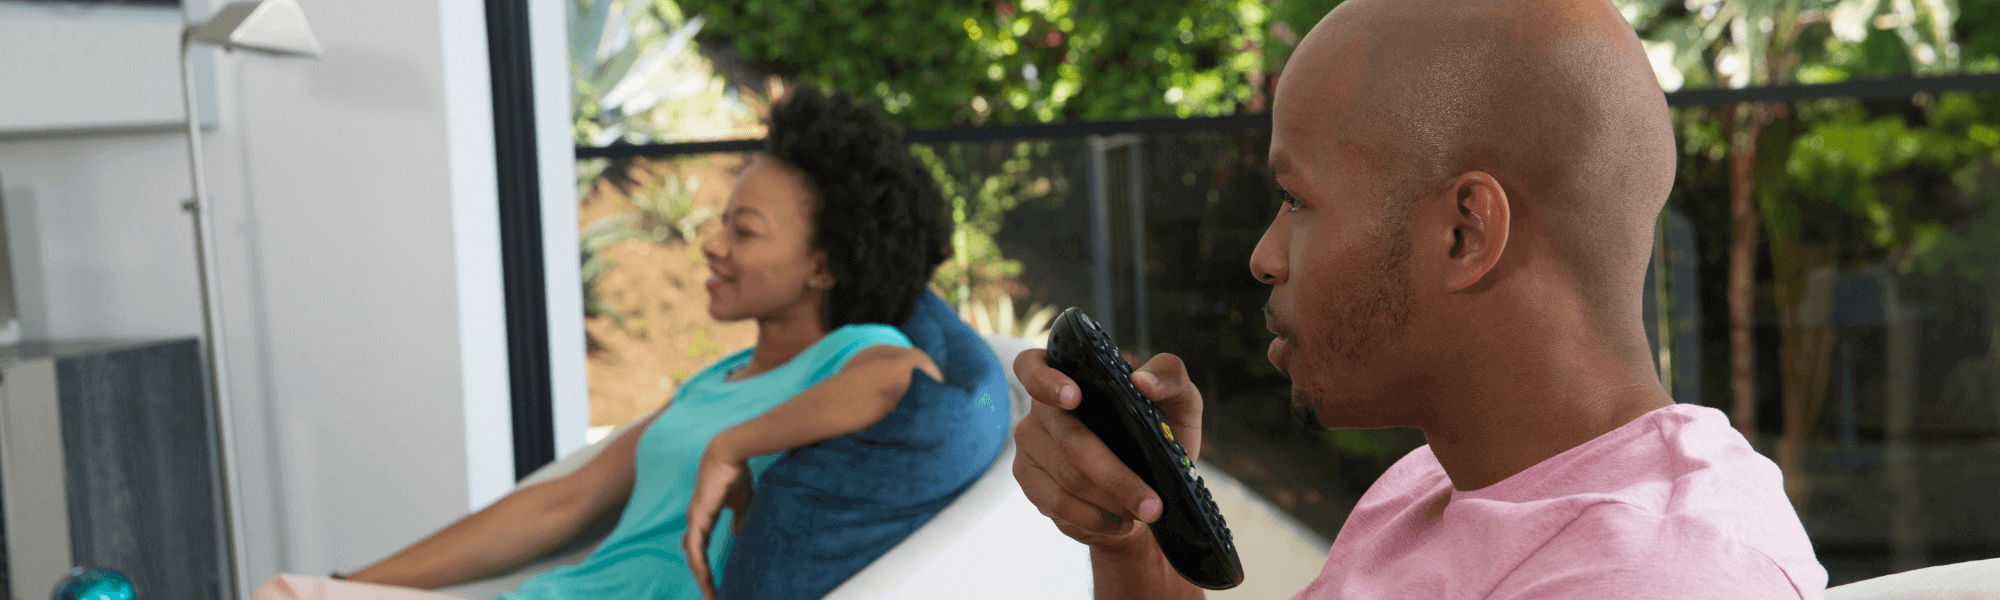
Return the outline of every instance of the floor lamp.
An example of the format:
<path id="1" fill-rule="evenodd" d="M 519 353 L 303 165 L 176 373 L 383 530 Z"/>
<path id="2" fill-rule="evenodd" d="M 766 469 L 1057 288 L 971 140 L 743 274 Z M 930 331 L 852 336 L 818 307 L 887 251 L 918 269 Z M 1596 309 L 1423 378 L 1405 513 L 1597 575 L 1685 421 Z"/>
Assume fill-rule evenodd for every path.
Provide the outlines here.
<path id="1" fill-rule="evenodd" d="M 228 50 L 244 50 L 276 56 L 319 57 L 321 50 L 295 0 L 248 0 L 227 5 L 205 24 L 190 24 L 183 32 L 180 61 L 189 141 L 193 196 L 183 207 L 193 214 L 198 269 L 202 280 L 201 292 L 206 353 L 223 487 L 223 500 L 230 561 L 229 579 L 237 599 L 245 598 L 249 592 L 241 527 L 240 482 L 237 468 L 227 374 L 219 314 L 222 303 L 211 216 L 211 203 L 206 187 L 200 131 L 191 67 L 191 52 L 195 44 L 213 45 Z"/>

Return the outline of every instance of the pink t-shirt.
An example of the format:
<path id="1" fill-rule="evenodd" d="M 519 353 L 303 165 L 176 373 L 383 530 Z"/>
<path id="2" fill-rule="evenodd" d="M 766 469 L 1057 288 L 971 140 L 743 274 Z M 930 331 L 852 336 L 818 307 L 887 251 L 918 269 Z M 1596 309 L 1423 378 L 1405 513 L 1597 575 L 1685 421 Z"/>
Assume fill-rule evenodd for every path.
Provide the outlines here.
<path id="1" fill-rule="evenodd" d="M 1427 445 L 1398 460 L 1362 497 L 1337 537 L 1321 575 L 1294 600 L 1401 598 L 1450 599 L 1651 599 L 1655 598 L 1822 599 L 1828 578 L 1783 490 L 1780 472 L 1771 461 L 1756 453 L 1715 408 L 1678 404 L 1649 412 L 1625 425 L 1483 489 L 1456 491 Z"/>

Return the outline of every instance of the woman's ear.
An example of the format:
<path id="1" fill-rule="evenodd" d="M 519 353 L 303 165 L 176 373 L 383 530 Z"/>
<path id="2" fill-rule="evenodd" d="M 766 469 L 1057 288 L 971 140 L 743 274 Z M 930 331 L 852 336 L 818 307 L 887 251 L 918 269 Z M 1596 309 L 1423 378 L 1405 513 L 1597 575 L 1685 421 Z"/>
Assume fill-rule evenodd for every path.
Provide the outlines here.
<path id="1" fill-rule="evenodd" d="M 825 250 L 814 251 L 812 258 L 815 266 L 808 280 L 808 288 L 824 291 L 831 289 L 836 283 L 831 273 Z"/>
<path id="2" fill-rule="evenodd" d="M 1447 292 L 1462 292 L 1479 283 L 1495 266 L 1504 252 L 1510 234 L 1511 222 L 1510 203 L 1503 188 L 1489 173 L 1474 171 L 1462 175 L 1451 182 L 1446 189 L 1451 203 L 1448 220 L 1451 236 L 1447 253 L 1448 265 L 1445 283 Z"/>

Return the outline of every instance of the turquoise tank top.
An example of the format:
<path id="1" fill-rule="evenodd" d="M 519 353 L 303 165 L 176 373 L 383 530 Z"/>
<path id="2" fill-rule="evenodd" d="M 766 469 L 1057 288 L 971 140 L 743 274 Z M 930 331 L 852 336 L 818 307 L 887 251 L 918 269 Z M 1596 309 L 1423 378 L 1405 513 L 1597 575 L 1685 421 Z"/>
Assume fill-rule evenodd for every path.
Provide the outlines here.
<path id="1" fill-rule="evenodd" d="M 846 325 L 832 332 L 782 366 L 742 381 L 726 382 L 727 374 L 749 362 L 752 349 L 742 350 L 707 367 L 680 387 L 667 410 L 645 430 L 636 449 L 634 487 L 616 526 L 599 547 L 580 564 L 559 567 L 527 581 L 517 591 L 498 596 L 495 600 L 566 600 L 600 598 L 639 600 L 676 600 L 701 598 L 681 547 L 692 490 L 701 455 L 712 438 L 729 427 L 764 413 L 840 370 L 855 353 L 874 345 L 910 346 L 909 340 L 894 327 L 878 324 Z M 709 561 L 719 576 L 734 541 L 730 531 L 731 511 L 724 508 L 710 542 Z M 753 477 L 762 475 L 783 453 L 750 458 L 748 464 Z"/>

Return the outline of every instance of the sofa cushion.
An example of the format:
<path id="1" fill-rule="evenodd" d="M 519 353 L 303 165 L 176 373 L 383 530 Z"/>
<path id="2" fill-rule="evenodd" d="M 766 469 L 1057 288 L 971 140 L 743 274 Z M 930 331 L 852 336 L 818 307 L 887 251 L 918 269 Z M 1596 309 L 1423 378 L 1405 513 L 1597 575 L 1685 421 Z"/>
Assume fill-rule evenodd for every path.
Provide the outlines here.
<path id="1" fill-rule="evenodd" d="M 918 375 L 892 414 L 865 431 L 794 450 L 758 478 L 745 525 L 739 533 L 720 585 L 723 597 L 738 600 L 821 597 L 898 543 L 956 498 L 994 463 L 1009 428 L 1011 408 L 1006 372 L 983 338 L 966 326 L 936 294 L 926 293 L 908 322 L 899 327 L 914 345 L 930 355 L 946 376 L 942 383 Z"/>

